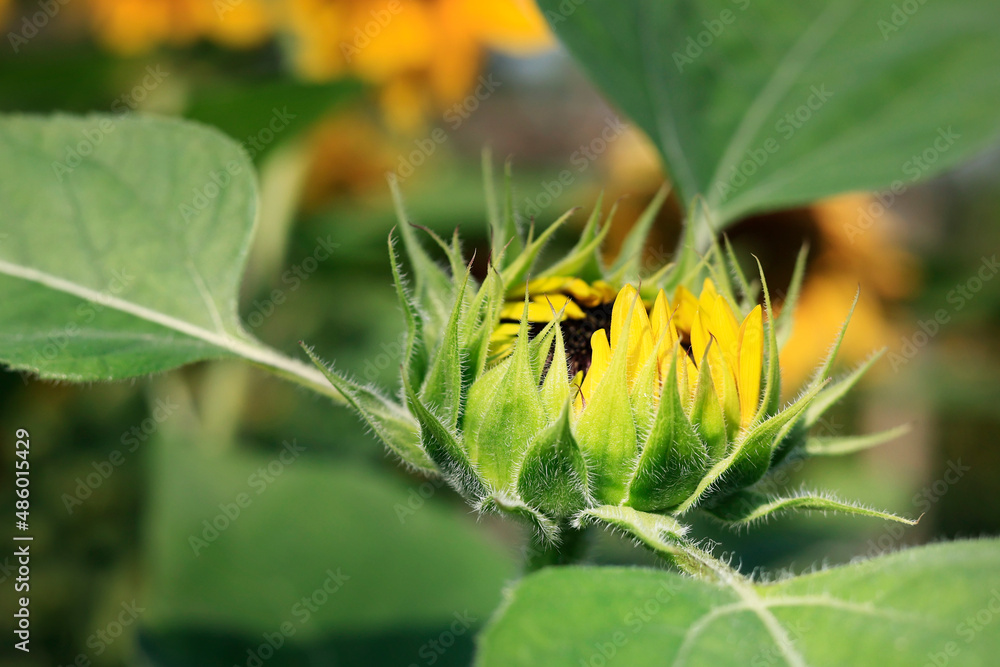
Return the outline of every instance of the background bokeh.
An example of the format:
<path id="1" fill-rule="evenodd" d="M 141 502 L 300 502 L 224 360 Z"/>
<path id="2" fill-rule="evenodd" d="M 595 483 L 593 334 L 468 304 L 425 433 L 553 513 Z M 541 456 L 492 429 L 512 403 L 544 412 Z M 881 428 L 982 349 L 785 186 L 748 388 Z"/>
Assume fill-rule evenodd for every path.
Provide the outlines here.
<path id="1" fill-rule="evenodd" d="M 266 342 L 295 356 L 300 339 L 362 379 L 392 385 L 400 354 L 401 327 L 386 259 L 386 235 L 395 222 L 384 174 L 397 172 L 413 219 L 442 232 L 460 226 L 470 250 L 488 247 L 479 164 L 484 144 L 498 162 L 512 160 L 515 201 L 523 220 L 547 224 L 574 205 L 579 226 L 603 189 L 606 204 L 619 199 L 610 252 L 665 179 L 647 141 L 600 98 L 550 36 L 537 9 L 526 0 L 0 0 L 0 110 L 5 112 L 158 113 L 208 122 L 243 143 L 259 168 L 262 198 L 258 234 L 241 296 L 244 326 Z M 515 527 L 472 515 L 454 493 L 398 468 L 351 414 L 311 394 L 237 363 L 211 363 L 129 383 L 86 386 L 47 384 L 16 373 L 0 372 L 0 433 L 26 427 L 32 434 L 33 636 L 31 655 L 16 654 L 5 641 L 3 665 L 465 665 L 472 655 L 474 638 L 517 573 L 524 535 Z M 771 482 L 775 488 L 821 488 L 923 520 L 914 528 L 832 516 L 782 517 L 748 534 L 724 531 L 707 521 L 697 528 L 733 552 L 745 570 L 806 570 L 916 543 L 1000 533 L 1000 410 L 1000 266 L 1000 152 L 994 151 L 952 173 L 896 195 L 853 193 L 806 208 L 755 216 L 728 230 L 734 246 L 760 257 L 775 292 L 782 294 L 802 242 L 810 243 L 808 273 L 793 337 L 782 358 L 790 396 L 828 348 L 859 287 L 861 297 L 844 346 L 843 362 L 857 365 L 883 345 L 889 350 L 858 392 L 822 425 L 826 435 L 870 432 L 908 422 L 911 432 L 882 448 L 845 458 L 791 463 Z M 612 536 L 592 535 L 589 562 L 655 564 L 651 557 Z M 648 254 L 651 266 L 670 258 L 682 213 L 671 199 L 660 216 Z M 12 587 L 9 549 L 0 554 L 0 585 Z M 0 478 L 12 480 L 12 455 L 2 456 Z M 13 511 L 13 493 L 3 493 L 2 512 Z"/>

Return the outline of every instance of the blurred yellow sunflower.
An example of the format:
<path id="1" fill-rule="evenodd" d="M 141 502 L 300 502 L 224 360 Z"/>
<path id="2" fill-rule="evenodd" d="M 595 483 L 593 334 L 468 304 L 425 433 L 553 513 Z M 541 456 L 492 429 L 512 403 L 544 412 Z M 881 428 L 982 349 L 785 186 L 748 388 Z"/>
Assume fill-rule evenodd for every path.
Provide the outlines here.
<path id="1" fill-rule="evenodd" d="M 272 33 L 273 20 L 270 5 L 264 0 L 217 0 L 210 2 L 203 0 L 86 0 L 90 21 L 99 41 L 110 50 L 123 55 L 133 55 L 143 53 L 162 45 L 183 46 L 201 39 L 208 39 L 233 48 L 242 48 L 256 45 L 267 39 Z"/>
<path id="2" fill-rule="evenodd" d="M 548 48 L 554 43 L 541 14 L 532 0 L 357 0 L 351 3 L 325 0 L 286 0 L 289 4 L 287 15 L 292 39 L 291 48 L 296 69 L 308 80 L 325 80 L 349 74 L 380 86 L 380 99 L 389 121 L 396 127 L 404 130 L 417 128 L 431 109 L 446 107 L 462 99 L 477 79 L 486 48 L 517 54 L 528 54 Z"/>

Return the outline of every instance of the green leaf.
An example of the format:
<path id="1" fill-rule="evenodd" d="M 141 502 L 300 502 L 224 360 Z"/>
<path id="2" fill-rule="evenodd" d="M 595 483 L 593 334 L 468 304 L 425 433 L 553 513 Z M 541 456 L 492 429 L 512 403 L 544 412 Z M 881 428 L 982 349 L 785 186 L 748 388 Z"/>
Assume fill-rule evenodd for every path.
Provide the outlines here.
<path id="1" fill-rule="evenodd" d="M 244 661 L 251 637 L 257 646 L 263 633 L 275 633 L 283 623 L 292 622 L 296 632 L 290 643 L 319 639 L 331 633 L 350 632 L 365 636 L 392 627 L 423 629 L 453 622 L 453 613 L 466 611 L 482 623 L 499 601 L 502 586 L 517 570 L 499 543 L 486 538 L 464 508 L 450 506 L 439 483 L 407 480 L 350 460 L 330 460 L 301 440 L 267 455 L 242 451 L 215 452 L 182 438 L 151 442 L 150 498 L 146 517 L 144 579 L 148 589 L 141 602 L 148 609 L 141 619 L 147 629 L 195 628 L 240 631 L 248 640 L 239 662 Z M 340 575 L 320 594 L 330 575 Z M 309 610 L 301 600 L 316 595 Z"/>
<path id="2" fill-rule="evenodd" d="M 249 336 L 239 323 L 237 296 L 255 223 L 257 195 L 252 165 L 238 145 L 215 130 L 179 120 L 94 115 L 83 118 L 14 116 L 0 117 L 0 150 L 6 156 L 0 169 L 0 294 L 0 362 L 48 378 L 75 381 L 116 380 L 162 371 L 203 359 L 241 357 L 333 397 L 339 396 L 317 369 L 277 353 Z"/>
<path id="3" fill-rule="evenodd" d="M 992 109 L 1000 107 L 1000 84 L 984 64 L 998 61 L 1000 15 L 988 0 L 917 3 L 904 12 L 897 3 L 850 0 L 805 0 L 792 5 L 774 0 L 693 0 L 689 1 L 637 0 L 567 4 L 561 0 L 539 1 L 553 29 L 601 89 L 651 137 L 660 150 L 685 204 L 704 195 L 713 219 L 723 226 L 750 212 L 809 202 L 841 191 L 886 189 L 897 182 L 902 186 L 945 170 L 991 145 L 1000 134 Z"/>
<path id="4" fill-rule="evenodd" d="M 1000 635 L 993 627 L 1000 609 L 1000 541 L 969 541 L 923 547 L 765 585 L 725 585 L 651 569 L 564 567 L 546 569 L 521 581 L 480 639 L 477 667 L 546 667 L 553 665 L 672 665 L 676 667 L 743 667 L 761 665 L 801 667 L 842 667 L 846 665 L 956 665 L 982 667 L 994 664 L 1000 649 Z"/>
<path id="5" fill-rule="evenodd" d="M 870 509 L 857 504 L 838 500 L 832 496 L 813 493 L 802 493 L 787 497 L 770 497 L 753 491 L 745 490 L 732 495 L 721 502 L 705 508 L 709 513 L 722 521 L 735 525 L 746 525 L 761 521 L 774 514 L 797 510 L 844 513 L 879 518 L 915 526 L 916 522 L 891 513 Z"/>

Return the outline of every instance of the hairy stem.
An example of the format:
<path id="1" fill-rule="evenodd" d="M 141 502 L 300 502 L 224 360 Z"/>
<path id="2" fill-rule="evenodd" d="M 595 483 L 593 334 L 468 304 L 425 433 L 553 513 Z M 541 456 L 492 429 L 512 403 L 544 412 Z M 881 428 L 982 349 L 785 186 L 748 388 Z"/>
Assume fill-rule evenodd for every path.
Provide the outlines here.
<path id="1" fill-rule="evenodd" d="M 585 530 L 574 528 L 565 524 L 559 534 L 561 538 L 558 543 L 548 542 L 540 539 L 533 533 L 526 549 L 524 565 L 524 574 L 529 574 L 545 567 L 567 565 L 576 562 L 582 555 L 585 549 Z"/>

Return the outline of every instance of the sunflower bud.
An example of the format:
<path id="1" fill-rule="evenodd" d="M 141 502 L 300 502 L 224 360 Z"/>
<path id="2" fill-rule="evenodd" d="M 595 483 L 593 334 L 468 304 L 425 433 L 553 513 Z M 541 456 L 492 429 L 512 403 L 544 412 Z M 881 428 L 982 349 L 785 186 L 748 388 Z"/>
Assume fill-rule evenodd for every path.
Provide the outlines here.
<path id="1" fill-rule="evenodd" d="M 443 477 L 478 510 L 500 512 L 532 524 L 545 540 L 558 541 L 560 532 L 593 517 L 615 517 L 615 525 L 640 535 L 639 517 L 651 514 L 679 516 L 697 507 L 733 524 L 748 523 L 776 511 L 793 508 L 842 511 L 901 519 L 815 494 L 773 499 L 752 490 L 786 456 L 830 453 L 852 447 L 827 440 L 821 447 L 807 435 L 826 409 L 846 393 L 871 363 L 835 383 L 829 375 L 843 330 L 809 386 L 790 405 L 781 405 L 778 339 L 783 340 L 803 272 L 804 252 L 780 317 L 774 316 L 764 275 L 760 272 L 761 301 L 728 248 L 712 247 L 705 259 L 695 256 L 689 229 L 675 263 L 647 274 L 641 273 L 640 251 L 666 191 L 660 193 L 626 239 L 620 259 L 609 265 L 602 260 L 601 246 L 609 226 L 601 223 L 600 202 L 570 253 L 544 269 L 536 265 L 541 249 L 569 214 L 538 235 L 521 236 L 509 205 L 503 216 L 490 213 L 493 249 L 487 277 L 479 284 L 466 266 L 458 233 L 448 242 L 426 229 L 421 232 L 448 257 L 447 271 L 433 259 L 406 216 L 394 187 L 409 280 L 405 280 L 393 233 L 388 244 L 395 285 L 407 328 L 400 403 L 321 365 L 328 377 L 380 439 L 409 466 Z M 878 436 L 863 439 L 865 446 L 877 443 Z"/>

